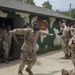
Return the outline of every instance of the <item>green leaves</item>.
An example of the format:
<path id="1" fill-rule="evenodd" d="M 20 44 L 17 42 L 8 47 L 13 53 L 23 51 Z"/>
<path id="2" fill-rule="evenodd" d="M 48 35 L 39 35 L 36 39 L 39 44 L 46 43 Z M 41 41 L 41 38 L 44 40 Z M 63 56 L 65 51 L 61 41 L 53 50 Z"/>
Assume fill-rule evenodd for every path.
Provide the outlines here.
<path id="1" fill-rule="evenodd" d="M 42 5 L 42 7 L 52 9 L 52 6 L 49 2 L 48 0 L 46 3 L 45 1 Z"/>

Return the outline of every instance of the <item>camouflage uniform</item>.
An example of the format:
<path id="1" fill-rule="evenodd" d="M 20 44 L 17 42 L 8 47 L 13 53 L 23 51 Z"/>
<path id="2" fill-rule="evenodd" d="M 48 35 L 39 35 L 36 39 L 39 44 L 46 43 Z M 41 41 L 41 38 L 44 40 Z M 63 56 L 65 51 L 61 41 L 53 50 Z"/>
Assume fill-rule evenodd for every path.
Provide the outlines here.
<path id="1" fill-rule="evenodd" d="M 73 36 L 75 32 L 75 28 L 73 26 L 69 28 L 71 36 L 72 39 L 72 35 Z M 70 51 L 72 53 L 71 51 L 72 51 L 70 46 Z M 72 55 L 73 54 L 71 54 L 71 55 Z"/>
<path id="2" fill-rule="evenodd" d="M 72 42 L 75 41 L 75 33 L 73 36 L 69 41 L 69 45 L 71 48 L 71 52 L 72 56 L 71 59 L 74 65 L 75 68 L 75 43 Z"/>
<path id="3" fill-rule="evenodd" d="M 75 32 L 75 28 L 72 27 L 68 29 L 70 29 L 71 36 L 73 36 Z"/>
<path id="4" fill-rule="evenodd" d="M 19 68 L 19 72 L 22 72 L 24 67 L 26 64 L 28 58 L 29 56 L 30 61 L 28 62 L 28 66 L 26 70 L 28 73 L 28 68 L 30 70 L 32 68 L 36 61 L 36 49 L 35 51 L 36 47 L 35 47 L 38 37 L 38 36 L 43 34 L 46 35 L 51 35 L 48 33 L 44 33 L 42 32 L 41 34 L 41 31 L 37 31 L 36 33 L 30 28 L 23 28 L 19 29 L 15 29 L 10 32 L 14 32 L 16 34 L 24 35 L 25 37 L 24 43 L 23 44 L 21 48 L 22 52 L 21 53 L 21 62 Z M 29 75 L 34 75 L 29 71 L 30 72 Z"/>
<path id="5" fill-rule="evenodd" d="M 65 58 L 69 58 L 69 54 L 68 56 L 69 53 L 69 49 L 70 51 L 68 43 L 70 38 L 71 38 L 69 28 L 67 27 L 63 29 L 62 34 L 62 48 L 65 55 Z"/>
<path id="6" fill-rule="evenodd" d="M 0 27 L 0 54 L 3 55 L 2 49 L 2 45 L 3 37 L 3 29 L 4 28 Z"/>
<path id="7" fill-rule="evenodd" d="M 3 35 L 4 35 L 3 38 L 3 43 L 2 41 L 3 45 L 4 53 L 5 62 L 7 62 L 8 61 L 9 53 L 11 45 L 11 40 L 12 42 L 11 38 L 12 40 L 12 34 L 10 33 L 5 29 L 4 28 Z"/>

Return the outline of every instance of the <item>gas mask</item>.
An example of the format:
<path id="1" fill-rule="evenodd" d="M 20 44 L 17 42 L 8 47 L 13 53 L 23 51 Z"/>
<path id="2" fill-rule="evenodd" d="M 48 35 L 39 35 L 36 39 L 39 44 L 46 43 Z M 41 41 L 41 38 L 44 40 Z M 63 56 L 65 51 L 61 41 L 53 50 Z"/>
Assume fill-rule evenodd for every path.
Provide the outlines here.
<path id="1" fill-rule="evenodd" d="M 23 27 L 24 28 L 29 28 L 29 24 L 30 23 L 26 22 Z"/>
<path id="2" fill-rule="evenodd" d="M 11 26 L 9 25 L 7 25 L 7 30 L 10 31 L 11 30 Z"/>
<path id="3" fill-rule="evenodd" d="M 34 27 L 33 28 L 35 31 L 39 31 L 39 27 L 37 21 L 34 21 L 33 23 Z"/>

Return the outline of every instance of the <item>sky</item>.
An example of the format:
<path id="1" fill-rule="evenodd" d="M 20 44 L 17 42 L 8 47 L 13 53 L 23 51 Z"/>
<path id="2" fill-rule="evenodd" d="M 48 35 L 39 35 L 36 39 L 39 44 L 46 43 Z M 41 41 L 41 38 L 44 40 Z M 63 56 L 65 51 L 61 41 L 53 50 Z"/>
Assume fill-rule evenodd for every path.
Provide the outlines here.
<path id="1" fill-rule="evenodd" d="M 35 0 L 34 1 L 37 7 L 38 6 L 42 7 L 42 5 L 44 2 L 45 1 L 45 2 L 48 1 L 49 1 L 49 2 L 52 6 L 53 11 L 54 10 L 58 10 L 57 9 L 61 11 L 65 11 L 70 10 L 70 2 L 71 4 L 71 8 L 75 8 L 75 0 Z"/>

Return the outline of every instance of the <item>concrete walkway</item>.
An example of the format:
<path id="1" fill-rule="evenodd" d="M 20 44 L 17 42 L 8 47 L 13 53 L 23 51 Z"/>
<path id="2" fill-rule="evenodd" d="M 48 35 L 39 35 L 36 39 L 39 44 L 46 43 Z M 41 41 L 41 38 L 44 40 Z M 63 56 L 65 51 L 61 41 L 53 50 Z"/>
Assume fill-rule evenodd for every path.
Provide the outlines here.
<path id="1" fill-rule="evenodd" d="M 62 59 L 60 58 L 64 56 L 64 55 L 62 51 L 63 50 L 58 50 L 60 51 L 54 51 L 41 55 L 37 56 L 37 61 L 35 65 L 32 69 L 32 70 L 34 73 L 34 75 L 61 75 L 61 71 L 63 67 L 64 68 L 68 70 L 70 70 L 74 68 L 71 60 L 69 59 Z M 15 61 L 10 61 L 10 63 L 9 64 L 5 64 L 5 63 L 0 64 L 0 75 L 19 75 L 17 73 L 20 61 L 21 60 L 13 60 Z M 28 75 L 28 74 L 25 70 L 23 71 L 24 75 Z"/>

